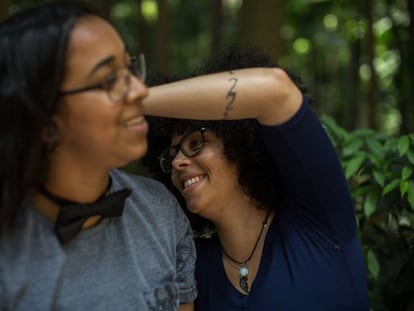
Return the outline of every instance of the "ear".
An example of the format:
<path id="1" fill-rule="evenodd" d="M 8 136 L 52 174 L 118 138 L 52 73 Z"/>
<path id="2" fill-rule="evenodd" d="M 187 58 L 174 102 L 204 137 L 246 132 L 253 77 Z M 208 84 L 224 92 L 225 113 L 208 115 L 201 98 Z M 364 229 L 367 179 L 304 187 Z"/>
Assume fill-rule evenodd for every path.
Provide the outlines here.
<path id="1" fill-rule="evenodd" d="M 43 129 L 42 138 L 43 142 L 49 145 L 50 149 L 53 150 L 56 146 L 57 145 L 58 129 L 54 121 L 52 120 L 50 120 L 47 126 Z"/>

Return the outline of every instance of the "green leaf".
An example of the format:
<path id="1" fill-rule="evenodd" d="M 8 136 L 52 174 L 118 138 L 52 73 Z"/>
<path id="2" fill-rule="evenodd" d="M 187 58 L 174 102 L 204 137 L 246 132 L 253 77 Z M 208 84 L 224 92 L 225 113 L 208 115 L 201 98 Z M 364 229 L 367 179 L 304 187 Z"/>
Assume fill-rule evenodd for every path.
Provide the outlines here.
<path id="1" fill-rule="evenodd" d="M 371 188 L 371 186 L 367 185 L 359 185 L 359 186 L 354 188 L 352 191 L 352 195 L 354 198 L 366 196 L 366 195 L 369 191 Z"/>
<path id="2" fill-rule="evenodd" d="M 370 129 L 357 129 L 353 131 L 354 136 L 361 137 L 369 137 L 376 134 L 376 132 L 374 130 Z"/>
<path id="3" fill-rule="evenodd" d="M 398 141 L 398 149 L 400 156 L 402 156 L 406 154 L 408 152 L 410 143 L 409 139 L 407 135 L 404 135 L 400 137 Z"/>
<path id="4" fill-rule="evenodd" d="M 357 156 L 357 157 L 350 160 L 346 163 L 346 167 L 345 172 L 346 178 L 348 178 L 354 175 L 361 167 L 365 158 L 364 154 L 359 156 Z"/>
<path id="5" fill-rule="evenodd" d="M 400 185 L 400 194 L 402 198 L 406 193 L 408 189 L 408 186 L 409 184 L 407 180 L 401 180 Z"/>
<path id="6" fill-rule="evenodd" d="M 412 174 L 413 170 L 412 167 L 408 166 L 404 166 L 402 172 L 402 179 L 405 180 L 409 178 Z"/>
<path id="7" fill-rule="evenodd" d="M 382 144 L 376 139 L 371 137 L 369 138 L 367 138 L 366 141 L 367 145 L 370 150 L 371 151 L 377 154 L 383 154 L 383 148 Z"/>
<path id="8" fill-rule="evenodd" d="M 373 173 L 374 180 L 380 185 L 383 187 L 384 186 L 385 178 L 384 174 L 381 172 L 377 170 L 374 170 Z"/>
<path id="9" fill-rule="evenodd" d="M 380 266 L 376 256 L 375 253 L 370 250 L 368 250 L 367 255 L 367 263 L 368 269 L 371 275 L 376 279 L 378 278 L 380 270 Z"/>
<path id="10" fill-rule="evenodd" d="M 376 154 L 373 152 L 368 152 L 364 154 L 366 155 L 368 160 L 371 161 L 372 164 L 377 167 L 383 167 L 384 154 Z"/>
<path id="11" fill-rule="evenodd" d="M 352 141 L 343 148 L 342 152 L 343 156 L 348 156 L 354 154 L 355 152 L 360 150 L 363 145 L 363 140 L 361 139 L 357 139 Z"/>
<path id="12" fill-rule="evenodd" d="M 391 138 L 387 139 L 384 145 L 384 149 L 386 150 L 390 150 L 395 148 L 397 145 L 397 139 L 393 137 L 389 137 Z"/>
<path id="13" fill-rule="evenodd" d="M 412 210 L 414 210 L 414 181 L 410 180 L 408 184 L 407 197 L 409 203 Z"/>
<path id="14" fill-rule="evenodd" d="M 378 190 L 374 189 L 373 188 L 367 195 L 364 202 L 364 206 L 363 208 L 365 216 L 368 218 L 376 209 L 379 196 L 379 194 Z"/>
<path id="15" fill-rule="evenodd" d="M 333 141 L 338 142 L 339 140 L 343 140 L 347 139 L 348 135 L 348 133 L 344 129 L 337 125 L 336 121 L 331 117 L 326 115 L 322 115 L 320 119 L 323 124 L 324 127 L 328 133 L 328 134 Z"/>
<path id="16" fill-rule="evenodd" d="M 385 186 L 382 192 L 382 196 L 384 196 L 392 191 L 397 188 L 400 182 L 400 181 L 401 180 L 398 179 L 394 180 L 386 185 Z"/>
<path id="17" fill-rule="evenodd" d="M 410 163 L 414 165 L 414 152 L 410 150 L 409 150 L 406 155 Z"/>

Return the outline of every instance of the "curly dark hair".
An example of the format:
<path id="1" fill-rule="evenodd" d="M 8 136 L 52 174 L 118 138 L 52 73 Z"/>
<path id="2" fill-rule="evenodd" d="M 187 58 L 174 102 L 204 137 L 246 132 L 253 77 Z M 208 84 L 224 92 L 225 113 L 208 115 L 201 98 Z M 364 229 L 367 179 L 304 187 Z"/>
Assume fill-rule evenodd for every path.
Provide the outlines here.
<path id="1" fill-rule="evenodd" d="M 270 210 L 274 209 L 279 205 L 282 194 L 280 180 L 276 169 L 261 137 L 260 125 L 253 119 L 231 120 L 217 120 L 213 121 L 163 118 L 157 117 L 147 117 L 150 125 L 148 154 L 143 158 L 143 164 L 148 167 L 152 176 L 165 184 L 167 188 L 176 195 L 190 219 L 194 230 L 196 234 L 204 234 L 206 230 L 211 230 L 212 223 L 196 215 L 190 215 L 185 207 L 185 203 L 178 191 L 173 187 L 169 175 L 162 173 L 157 158 L 163 150 L 170 145 L 171 136 L 175 134 L 181 135 L 188 129 L 206 127 L 222 140 L 224 147 L 224 155 L 231 162 L 235 164 L 239 173 L 238 180 L 244 191 L 257 207 Z M 268 55 L 257 49 L 236 47 L 228 49 L 218 56 L 209 60 L 198 70 L 196 74 L 206 74 L 250 67 L 277 67 Z M 157 77 L 156 81 L 152 80 L 151 85 L 177 80 Z M 290 74 L 293 80 L 304 93 L 300 79 Z"/>

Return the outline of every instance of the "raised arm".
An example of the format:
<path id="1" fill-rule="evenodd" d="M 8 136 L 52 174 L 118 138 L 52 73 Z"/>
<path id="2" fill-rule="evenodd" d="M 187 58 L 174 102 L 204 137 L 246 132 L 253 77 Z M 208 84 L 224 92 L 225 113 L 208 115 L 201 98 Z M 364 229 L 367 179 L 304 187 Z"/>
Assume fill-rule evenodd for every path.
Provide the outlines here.
<path id="1" fill-rule="evenodd" d="M 217 119 L 232 119 L 255 118 L 260 123 L 266 125 L 273 125 L 280 124 L 288 120 L 300 107 L 302 100 L 302 94 L 289 77 L 286 72 L 278 68 L 250 68 L 200 76 L 149 88 L 151 92 L 144 102 L 144 110 L 147 115 L 167 117 L 216 120 Z"/>

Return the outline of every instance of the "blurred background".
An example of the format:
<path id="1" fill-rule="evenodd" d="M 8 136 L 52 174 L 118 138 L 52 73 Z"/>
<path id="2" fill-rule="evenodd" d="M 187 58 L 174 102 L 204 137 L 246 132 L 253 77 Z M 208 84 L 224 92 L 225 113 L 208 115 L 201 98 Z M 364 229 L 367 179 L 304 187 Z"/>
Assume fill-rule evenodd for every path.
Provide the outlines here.
<path id="1" fill-rule="evenodd" d="M 323 122 L 336 147 L 352 192 L 366 262 L 372 310 L 414 311 L 414 104 L 411 93 L 414 89 L 414 0 L 177 0 L 89 0 L 92 4 L 111 20 L 121 33 L 132 52 L 145 52 L 148 72 L 179 76 L 192 72 L 208 57 L 234 44 L 250 45 L 263 48 L 281 66 L 302 77 L 313 99 L 313 106 Z M 0 0 L 0 19 L 23 8 L 45 1 L 23 0 Z M 124 168 L 134 173 L 146 174 L 139 162 Z"/>
<path id="2" fill-rule="evenodd" d="M 319 113 L 331 115 L 341 125 L 350 130 L 357 128 L 369 128 L 394 134 L 414 132 L 414 105 L 411 100 L 411 92 L 414 88 L 414 54 L 414 25 L 410 22 L 414 13 L 414 0 L 210 0 L 91 0 L 95 7 L 111 19 L 121 32 L 132 50 L 139 50 L 145 53 L 149 70 L 168 74 L 192 72 L 202 60 L 230 44 L 237 43 L 255 45 L 263 48 L 282 66 L 301 76 L 310 90 Z M 43 1 L 26 0 L 1 0 L 0 16 Z"/>

